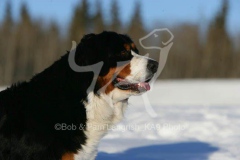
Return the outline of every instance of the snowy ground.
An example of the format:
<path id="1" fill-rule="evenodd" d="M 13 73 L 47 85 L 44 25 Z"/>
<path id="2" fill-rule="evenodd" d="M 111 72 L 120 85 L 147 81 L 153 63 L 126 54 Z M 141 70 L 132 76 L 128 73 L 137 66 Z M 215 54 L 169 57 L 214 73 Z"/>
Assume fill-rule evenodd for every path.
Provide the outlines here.
<path id="1" fill-rule="evenodd" d="M 115 127 L 110 132 L 101 142 L 99 148 L 99 152 L 97 160 L 183 160 L 240 160 L 240 80 L 178 80 L 174 81 L 160 81 L 156 83 L 148 94 L 149 100 L 158 116 L 154 118 L 148 114 L 143 102 L 142 97 L 134 97 L 130 99 L 130 105 L 127 111 L 124 121 L 119 124 Z"/>
<path id="2" fill-rule="evenodd" d="M 154 119 L 148 114 L 145 108 L 141 97 L 137 97 L 131 98 L 130 103 L 125 120 L 113 129 L 101 142 L 98 155 L 97 160 L 174 160 L 240 160 L 240 80 L 181 80 L 177 81 L 160 81 L 156 83 L 148 94 L 151 103 L 158 116 Z"/>

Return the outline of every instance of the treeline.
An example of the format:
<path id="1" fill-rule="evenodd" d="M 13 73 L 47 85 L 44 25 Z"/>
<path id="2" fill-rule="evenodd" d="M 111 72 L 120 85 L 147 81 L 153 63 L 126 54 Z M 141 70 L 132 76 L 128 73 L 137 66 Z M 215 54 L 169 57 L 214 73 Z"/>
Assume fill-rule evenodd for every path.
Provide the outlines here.
<path id="1" fill-rule="evenodd" d="M 29 14 L 27 6 L 23 3 L 20 9 L 20 17 L 18 21 L 14 21 L 12 17 L 11 5 L 8 1 L 6 8 L 4 19 L 0 23 L 0 85 L 6 85 L 15 82 L 28 79 L 45 68 L 58 59 L 70 49 L 72 40 L 79 42 L 83 35 L 91 32 L 95 33 L 99 33 L 105 30 L 111 30 L 116 32 L 129 34 L 133 39 L 137 45 L 141 53 L 151 53 L 153 58 L 158 59 L 155 49 L 154 51 L 144 50 L 138 43 L 138 39 L 144 36 L 149 32 L 144 26 L 141 15 L 141 8 L 140 3 L 136 3 L 134 13 L 130 17 L 128 24 L 124 24 L 120 19 L 120 9 L 116 0 L 112 1 L 111 8 L 110 23 L 106 23 L 101 5 L 100 0 L 96 0 L 95 9 L 95 13 L 90 13 L 88 0 L 82 0 L 74 9 L 73 15 L 66 34 L 62 34 L 58 26 L 54 21 L 45 26 L 43 21 L 33 19 Z M 167 63 L 160 78 L 240 78 L 240 68 L 239 64 L 240 56 L 240 50 L 239 46 L 240 42 L 236 42 L 233 38 L 229 36 L 226 30 L 226 25 L 228 9 L 228 5 L 227 0 L 224 0 L 221 8 L 206 30 L 203 37 L 198 25 L 184 24 L 169 28 L 174 35 L 174 45 L 170 51 Z M 164 34 L 162 34 L 161 40 L 169 38 Z M 162 28 L 162 26 L 156 26 L 156 28 Z M 159 45 L 162 43 L 159 41 Z"/>

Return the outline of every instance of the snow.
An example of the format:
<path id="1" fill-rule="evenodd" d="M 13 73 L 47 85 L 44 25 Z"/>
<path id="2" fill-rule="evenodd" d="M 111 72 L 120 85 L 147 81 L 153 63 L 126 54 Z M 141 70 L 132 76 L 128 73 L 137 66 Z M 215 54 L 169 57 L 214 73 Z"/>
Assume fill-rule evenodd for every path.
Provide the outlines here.
<path id="1" fill-rule="evenodd" d="M 4 90 L 6 87 L 0 87 L 0 91 Z"/>
<path id="2" fill-rule="evenodd" d="M 147 93 L 150 102 L 154 110 L 157 114 L 157 117 L 151 117 L 145 108 L 143 99 L 141 96 L 130 98 L 130 104 L 126 113 L 124 120 L 116 126 L 109 129 L 111 130 L 102 140 L 99 146 L 98 160 L 178 160 L 240 160 L 240 84 L 240 80 L 167 80 L 165 81 L 159 81 L 155 83 L 150 92 Z"/>
<path id="3" fill-rule="evenodd" d="M 101 142 L 99 148 L 99 152 L 97 160 L 108 160 L 113 159 L 118 160 L 122 159 L 127 160 L 205 160 L 236 160 L 240 159 L 240 80 L 170 80 L 156 82 L 148 94 L 150 102 L 158 116 L 154 118 L 148 114 L 143 102 L 142 96 L 131 98 L 129 107 L 124 120 L 114 128 L 104 138 Z"/>

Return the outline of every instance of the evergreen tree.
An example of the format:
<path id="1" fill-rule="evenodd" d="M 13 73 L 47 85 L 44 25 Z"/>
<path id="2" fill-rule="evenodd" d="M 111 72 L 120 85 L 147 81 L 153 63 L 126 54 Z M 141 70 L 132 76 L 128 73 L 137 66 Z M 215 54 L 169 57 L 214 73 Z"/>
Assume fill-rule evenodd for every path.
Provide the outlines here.
<path id="1" fill-rule="evenodd" d="M 97 0 L 96 3 L 96 9 L 97 7 L 96 12 L 96 14 L 93 19 L 93 24 L 95 34 L 96 33 L 101 33 L 105 28 L 103 17 L 102 12 L 101 4 L 100 0 Z"/>
<path id="2" fill-rule="evenodd" d="M 135 6 L 136 6 L 136 7 L 133 14 L 132 19 L 130 21 L 130 25 L 128 31 L 129 34 L 130 32 L 132 36 L 133 35 L 134 38 L 138 38 L 136 37 L 140 38 L 139 35 L 139 34 L 144 35 L 145 33 L 145 32 L 142 20 L 141 13 L 141 5 L 139 1 L 138 1 Z"/>
<path id="3" fill-rule="evenodd" d="M 14 49 L 15 49 L 14 53 L 14 57 L 13 61 L 14 65 L 14 79 L 17 80 L 23 80 L 26 78 L 30 78 L 34 68 L 33 67 L 33 57 L 35 44 L 33 43 L 37 40 L 34 34 L 34 31 L 37 30 L 37 26 L 33 26 L 30 15 L 28 11 L 27 5 L 24 2 L 21 6 L 20 11 L 20 21 L 18 25 L 17 26 L 15 40 L 16 43 Z"/>
<path id="4" fill-rule="evenodd" d="M 121 22 L 119 15 L 119 9 L 118 4 L 116 0 L 115 0 L 112 2 L 111 9 L 111 24 L 110 29 L 113 31 L 117 32 L 121 31 L 122 27 Z"/>
<path id="5" fill-rule="evenodd" d="M 21 14 L 20 12 L 21 19 L 21 23 L 25 25 L 30 25 L 31 24 L 31 20 L 27 7 L 25 3 L 23 3 L 20 10 Z"/>
<path id="6" fill-rule="evenodd" d="M 228 2 L 227 0 L 223 0 L 222 6 L 221 7 L 218 13 L 211 23 L 208 31 L 206 47 L 205 51 L 204 64 L 207 76 L 208 77 L 224 77 L 228 75 L 229 67 L 232 65 L 230 61 L 230 57 L 233 51 L 232 48 L 232 44 L 229 36 L 226 30 L 226 21 L 228 10 Z M 208 68 L 212 68 L 211 70 Z"/>
<path id="7" fill-rule="evenodd" d="M 6 9 L 5 14 L 3 21 L 3 30 L 6 31 L 11 29 L 13 25 L 12 12 L 11 14 L 12 9 L 10 1 L 8 1 L 6 5 Z"/>
<path id="8" fill-rule="evenodd" d="M 136 1 L 134 12 L 132 18 L 130 20 L 130 24 L 128 29 L 128 33 L 138 47 L 140 54 L 141 54 L 145 55 L 146 53 L 140 45 L 139 42 L 139 38 L 140 38 L 146 35 L 146 34 L 143 24 L 141 13 L 141 5 L 139 1 L 137 3 Z"/>
<path id="9" fill-rule="evenodd" d="M 39 53 L 35 53 L 34 58 L 34 72 L 40 72 L 43 68 L 48 66 L 52 63 L 57 59 L 59 58 L 60 54 L 63 50 L 61 51 L 62 47 L 59 34 L 59 29 L 56 23 L 52 21 L 46 30 L 42 33 L 34 33 L 39 35 L 37 36 L 42 40 L 38 46 L 39 48 L 37 52 Z"/>
<path id="10" fill-rule="evenodd" d="M 89 5 L 87 0 L 82 0 L 81 3 L 82 4 L 77 5 L 74 11 L 74 12 L 71 24 L 70 23 L 69 34 L 69 40 L 71 41 L 75 40 L 73 41 L 79 42 L 83 35 L 88 33 L 87 32 L 89 31 L 90 23 L 91 23 L 89 13 Z"/>
<path id="11" fill-rule="evenodd" d="M 13 33 L 12 35 L 14 23 L 12 18 L 11 5 L 10 1 L 9 0 L 6 4 L 6 8 L 5 13 L 3 20 L 3 23 L 0 29 L 0 76 L 1 74 L 0 83 L 3 84 L 7 84 L 5 83 L 12 80 L 12 72 L 13 72 L 11 60 L 13 51 L 12 53 L 13 48 L 12 43 Z"/>

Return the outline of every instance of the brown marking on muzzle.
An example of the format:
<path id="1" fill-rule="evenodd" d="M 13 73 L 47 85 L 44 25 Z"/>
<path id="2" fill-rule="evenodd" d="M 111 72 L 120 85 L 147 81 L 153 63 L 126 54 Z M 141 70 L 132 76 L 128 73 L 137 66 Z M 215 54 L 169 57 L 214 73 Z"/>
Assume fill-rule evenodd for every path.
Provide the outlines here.
<path id="1" fill-rule="evenodd" d="M 74 153 L 70 153 L 69 152 L 65 153 L 62 157 L 61 160 L 74 160 Z"/>
<path id="2" fill-rule="evenodd" d="M 106 88 L 105 93 L 107 94 L 109 93 L 115 88 L 112 82 L 113 80 L 114 75 L 117 74 L 117 77 L 123 78 L 123 79 L 127 77 L 127 76 L 131 74 L 131 66 L 129 62 L 127 65 L 126 63 L 126 65 L 113 68 L 110 68 L 109 73 L 104 76 L 100 77 L 99 75 L 97 82 L 100 87 L 100 88 L 104 86 L 110 82 L 110 83 Z"/>

